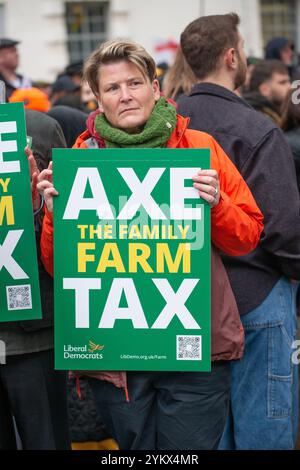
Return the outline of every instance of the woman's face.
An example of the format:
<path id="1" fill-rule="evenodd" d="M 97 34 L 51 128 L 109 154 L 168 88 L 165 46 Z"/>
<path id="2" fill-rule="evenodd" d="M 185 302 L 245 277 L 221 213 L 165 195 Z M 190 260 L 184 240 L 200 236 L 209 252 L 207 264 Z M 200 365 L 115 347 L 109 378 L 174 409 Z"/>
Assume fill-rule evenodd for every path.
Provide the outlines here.
<path id="1" fill-rule="evenodd" d="M 137 133 L 149 118 L 156 103 L 160 96 L 158 81 L 156 79 L 151 83 L 148 77 L 145 77 L 136 65 L 126 60 L 122 60 L 117 62 L 101 65 L 99 76 L 98 88 L 99 94 L 98 98 L 100 107 L 106 118 L 112 125 L 129 133 Z"/>

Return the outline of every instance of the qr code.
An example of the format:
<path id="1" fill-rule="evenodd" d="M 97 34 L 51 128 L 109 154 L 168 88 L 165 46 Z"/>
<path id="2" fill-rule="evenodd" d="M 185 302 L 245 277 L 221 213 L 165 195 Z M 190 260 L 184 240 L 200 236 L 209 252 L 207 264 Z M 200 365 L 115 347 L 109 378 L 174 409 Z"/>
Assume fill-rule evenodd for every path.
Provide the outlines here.
<path id="1" fill-rule="evenodd" d="M 6 288 L 7 302 L 8 310 L 13 310 L 32 309 L 32 305 L 31 286 L 29 285 L 20 285 L 16 286 L 7 286 Z"/>
<path id="2" fill-rule="evenodd" d="M 184 336 L 176 336 L 176 344 L 177 360 L 202 360 L 202 337 L 200 336 L 182 335 Z"/>

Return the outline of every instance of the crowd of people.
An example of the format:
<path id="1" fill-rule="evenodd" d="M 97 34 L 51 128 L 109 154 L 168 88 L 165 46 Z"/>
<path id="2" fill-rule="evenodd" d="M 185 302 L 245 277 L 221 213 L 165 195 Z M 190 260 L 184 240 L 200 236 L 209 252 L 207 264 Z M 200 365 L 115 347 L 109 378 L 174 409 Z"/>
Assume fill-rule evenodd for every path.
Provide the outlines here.
<path id="1" fill-rule="evenodd" d="M 0 366 L 0 449 L 17 449 L 16 428 L 23 449 L 70 449 L 70 416 L 68 412 L 67 372 L 54 371 L 53 350 L 53 200 L 58 194 L 52 182 L 51 149 L 55 147 L 94 148 L 210 148 L 211 169 L 199 171 L 193 178 L 194 187 L 211 208 L 212 346 L 212 372 L 82 372 L 72 380 L 82 379 L 92 392 L 80 400 L 94 400 L 95 409 L 88 419 L 95 420 L 97 415 L 105 427 L 106 436 L 113 437 L 121 450 L 184 450 L 295 449 L 298 430 L 298 366 L 292 359 L 297 330 L 297 292 L 300 279 L 300 104 L 295 102 L 292 80 L 297 80 L 298 69 L 293 63 L 294 47 L 289 39 L 275 38 L 266 46 L 266 59 L 246 58 L 243 38 L 239 30 L 239 16 L 233 14 L 204 16 L 190 23 L 181 34 L 180 43 L 174 63 L 158 81 L 156 62 L 142 46 L 130 41 L 114 40 L 103 43 L 81 64 L 71 64 L 53 84 L 33 83 L 16 72 L 18 66 L 17 41 L 0 39 L 0 79 L 6 84 L 7 102 L 23 101 L 25 105 L 27 132 L 32 138 L 32 150 L 26 149 L 30 165 L 34 203 L 39 206 L 39 195 L 44 196 L 44 208 L 35 216 L 43 315 L 43 320 L 0 324 L 0 339 L 7 344 L 7 362 Z"/>

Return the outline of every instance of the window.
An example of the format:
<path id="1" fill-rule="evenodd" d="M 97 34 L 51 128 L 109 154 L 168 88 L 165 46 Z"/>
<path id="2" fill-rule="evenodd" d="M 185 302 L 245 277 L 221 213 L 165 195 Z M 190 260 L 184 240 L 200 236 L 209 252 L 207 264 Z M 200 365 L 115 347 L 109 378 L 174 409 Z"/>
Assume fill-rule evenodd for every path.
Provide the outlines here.
<path id="1" fill-rule="evenodd" d="M 3 3 L 2 6 L 0 3 L 0 31 L 2 36 L 5 36 L 4 31 L 4 7 Z"/>
<path id="2" fill-rule="evenodd" d="M 68 38 L 68 45 L 70 60 L 70 62 L 78 62 L 84 60 L 99 44 L 107 39 L 108 2 L 94 1 L 96 2 L 70 2 L 66 3 L 66 18 Z"/>
<path id="3" fill-rule="evenodd" d="M 261 0 L 262 23 L 264 47 L 270 39 L 274 37 L 284 37 L 292 40 L 295 44 L 297 41 L 297 0 Z"/>

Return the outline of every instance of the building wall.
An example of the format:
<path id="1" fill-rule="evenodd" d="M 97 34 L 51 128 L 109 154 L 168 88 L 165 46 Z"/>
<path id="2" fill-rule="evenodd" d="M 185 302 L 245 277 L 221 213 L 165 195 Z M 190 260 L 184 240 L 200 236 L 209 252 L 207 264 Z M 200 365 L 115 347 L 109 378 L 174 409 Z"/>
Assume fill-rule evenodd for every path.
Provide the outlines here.
<path id="1" fill-rule="evenodd" d="M 130 0 L 110 0 L 109 27 L 109 38 L 128 38 L 141 42 L 154 56 L 156 43 L 172 40 L 178 42 L 180 37 L 180 33 L 189 22 L 201 15 L 227 13 L 235 10 L 242 18 L 241 30 L 246 40 L 246 54 L 257 55 L 262 54 L 259 6 L 259 0 Z M 67 41 L 64 14 L 65 2 L 61 0 L 0 0 L 0 5 L 4 5 L 4 18 L 5 36 L 22 40 L 19 47 L 21 59 L 20 71 L 36 80 L 53 80 L 58 73 L 68 64 Z"/>
<path id="2" fill-rule="evenodd" d="M 66 45 L 66 35 L 64 19 L 64 2 L 60 0 L 7 0 L 1 2 L 4 6 L 4 24 L 5 30 L 3 35 L 10 38 L 19 39 L 22 43 L 18 46 L 20 54 L 20 71 L 35 80 L 41 80 L 52 81 L 58 72 L 61 71 L 68 62 L 68 57 Z"/>
<path id="3" fill-rule="evenodd" d="M 241 17 L 241 31 L 246 40 L 245 48 L 248 55 L 261 55 L 262 51 L 259 6 L 259 0 L 178 0 L 153 0 L 149 1 L 133 0 L 126 0 L 129 12 L 128 25 L 128 36 L 141 43 L 153 54 L 155 54 L 154 47 L 157 40 L 172 39 L 179 41 L 181 32 L 189 22 L 198 17 L 203 15 L 220 14 L 228 13 L 232 11 L 237 12 Z M 115 3 L 124 3 L 124 0 L 119 0 Z"/>

